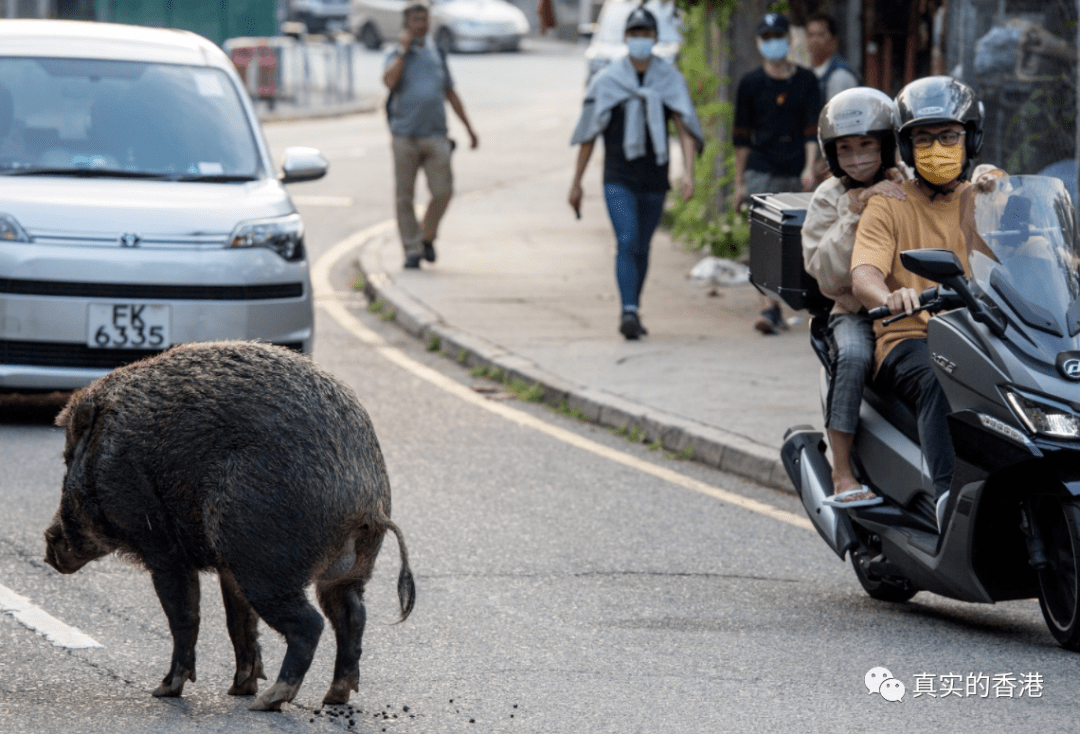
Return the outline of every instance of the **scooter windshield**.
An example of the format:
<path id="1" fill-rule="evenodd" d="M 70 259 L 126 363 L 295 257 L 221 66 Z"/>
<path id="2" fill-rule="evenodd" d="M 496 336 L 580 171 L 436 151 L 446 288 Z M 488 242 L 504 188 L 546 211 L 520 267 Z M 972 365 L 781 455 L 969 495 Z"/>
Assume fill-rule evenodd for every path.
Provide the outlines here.
<path id="1" fill-rule="evenodd" d="M 1049 354 L 1080 348 L 1080 244 L 1074 207 L 1063 184 L 1058 178 L 1038 176 L 1013 176 L 996 179 L 993 190 L 974 196 L 975 227 L 993 257 L 978 247 L 969 248 L 970 271 L 981 289 L 1009 308 L 1010 318 L 1026 325 L 1025 331 Z"/>

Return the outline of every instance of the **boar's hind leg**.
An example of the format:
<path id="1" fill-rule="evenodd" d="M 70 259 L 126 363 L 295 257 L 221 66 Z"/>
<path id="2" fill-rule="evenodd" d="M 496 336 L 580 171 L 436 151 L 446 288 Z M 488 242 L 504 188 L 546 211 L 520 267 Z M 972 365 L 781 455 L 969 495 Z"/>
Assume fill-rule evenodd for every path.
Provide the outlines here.
<path id="1" fill-rule="evenodd" d="M 359 691 L 359 661 L 362 650 L 362 640 L 366 619 L 366 612 L 362 599 L 364 584 L 363 580 L 335 585 L 319 583 L 317 587 L 317 595 L 321 607 L 333 626 L 336 635 L 337 649 L 333 681 L 323 700 L 323 704 L 344 704 L 348 702 L 351 691 Z"/>
<path id="2" fill-rule="evenodd" d="M 174 644 L 171 667 L 161 683 L 152 693 L 155 697 L 173 697 L 180 696 L 187 680 L 196 681 L 195 648 L 199 625 L 199 586 L 198 573 L 192 569 L 174 568 L 168 570 L 152 569 L 151 573 L 155 589 L 169 622 Z"/>
<path id="3" fill-rule="evenodd" d="M 219 575 L 229 634 L 233 644 L 236 658 L 236 671 L 233 684 L 228 691 L 229 695 L 244 696 L 255 695 L 258 691 L 258 679 L 266 679 L 263 667 L 260 648 L 257 638 L 257 627 L 258 617 L 251 605 L 244 596 L 231 572 L 222 568 Z"/>
<path id="4" fill-rule="evenodd" d="M 324 624 L 323 618 L 308 601 L 302 587 L 293 592 L 267 598 L 248 598 L 254 609 L 267 624 L 285 637 L 287 649 L 277 680 L 268 688 L 249 706 L 249 710 L 280 710 L 281 704 L 294 699 L 311 664 Z"/>

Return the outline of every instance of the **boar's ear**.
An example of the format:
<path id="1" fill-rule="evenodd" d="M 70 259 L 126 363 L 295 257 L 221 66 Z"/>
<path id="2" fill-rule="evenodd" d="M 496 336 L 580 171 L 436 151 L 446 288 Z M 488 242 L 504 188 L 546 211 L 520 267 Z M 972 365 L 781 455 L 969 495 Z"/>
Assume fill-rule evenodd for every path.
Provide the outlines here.
<path id="1" fill-rule="evenodd" d="M 64 453 L 65 462 L 70 464 L 77 446 L 90 433 L 97 415 L 97 409 L 93 402 L 81 391 L 73 395 L 65 407 L 57 417 L 56 425 L 68 428 Z"/>

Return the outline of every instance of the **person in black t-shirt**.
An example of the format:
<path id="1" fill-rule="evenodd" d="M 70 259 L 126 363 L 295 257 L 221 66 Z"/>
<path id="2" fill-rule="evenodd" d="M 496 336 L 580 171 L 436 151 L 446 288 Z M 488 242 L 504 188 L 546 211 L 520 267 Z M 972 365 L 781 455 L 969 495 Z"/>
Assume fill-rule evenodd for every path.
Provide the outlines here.
<path id="1" fill-rule="evenodd" d="M 649 10 L 638 8 L 632 11 L 625 26 L 628 57 L 614 61 L 591 80 L 571 143 L 580 145 L 568 201 L 580 218 L 582 178 L 598 136 L 604 138 L 604 195 L 617 240 L 616 275 L 622 306 L 619 329 L 625 338 L 633 341 L 646 333 L 638 313 L 640 296 L 647 269 L 651 239 L 660 219 L 669 184 L 668 121 L 672 121 L 678 131 L 685 167 L 680 193 L 685 202 L 694 194 L 694 158 L 702 146 L 702 131 L 684 78 L 672 65 L 651 55 L 657 36 L 657 20 Z"/>
<path id="2" fill-rule="evenodd" d="M 799 67 L 788 60 L 788 21 L 781 13 L 767 13 L 760 22 L 757 31 L 759 50 L 763 57 L 763 66 L 743 77 L 738 84 L 732 137 L 736 153 L 735 208 L 739 207 L 753 194 L 776 193 L 791 191 L 811 191 L 815 183 L 814 165 L 817 155 L 817 119 L 822 105 L 817 78 L 812 71 Z M 786 327 L 781 314 L 779 302 L 762 296 L 763 312 L 754 327 L 770 335 Z"/>

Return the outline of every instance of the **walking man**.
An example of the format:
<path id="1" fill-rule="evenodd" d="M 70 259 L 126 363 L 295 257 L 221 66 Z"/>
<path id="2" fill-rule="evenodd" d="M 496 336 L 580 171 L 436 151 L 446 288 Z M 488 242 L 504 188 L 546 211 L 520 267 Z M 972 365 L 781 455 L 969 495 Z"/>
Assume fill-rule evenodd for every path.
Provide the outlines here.
<path id="1" fill-rule="evenodd" d="M 733 137 L 736 155 L 735 208 L 739 207 L 750 195 L 812 190 L 814 185 L 814 163 L 818 155 L 817 120 L 821 106 L 818 80 L 812 72 L 796 65 L 787 58 L 789 47 L 789 23 L 781 13 L 766 13 L 757 28 L 758 49 L 763 58 L 763 66 L 745 75 L 739 82 L 736 98 Z M 754 327 L 765 334 L 773 334 L 786 328 L 778 301 L 762 296 L 763 312 Z"/>
<path id="2" fill-rule="evenodd" d="M 390 91 L 387 107 L 394 159 L 397 223 L 405 255 L 404 268 L 419 269 L 421 258 L 433 263 L 436 258 L 434 245 L 439 223 L 447 208 L 452 195 L 451 153 L 454 145 L 448 137 L 444 101 L 448 102 L 467 130 L 474 150 L 479 142 L 457 94 L 444 56 L 427 37 L 430 27 L 428 3 L 418 0 L 406 6 L 403 15 L 404 27 L 397 46 L 387 57 L 383 80 Z M 421 167 L 424 171 L 431 198 L 421 224 L 417 221 L 414 203 L 416 177 Z"/>

